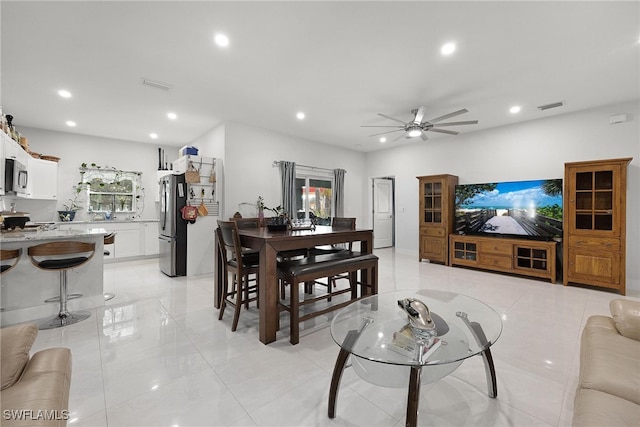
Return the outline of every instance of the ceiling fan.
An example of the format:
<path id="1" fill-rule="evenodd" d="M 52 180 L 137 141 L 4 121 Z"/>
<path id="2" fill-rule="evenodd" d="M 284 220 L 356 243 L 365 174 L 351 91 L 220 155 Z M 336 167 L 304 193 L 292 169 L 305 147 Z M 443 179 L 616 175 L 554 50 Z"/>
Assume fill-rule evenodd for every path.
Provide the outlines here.
<path id="1" fill-rule="evenodd" d="M 419 136 L 423 141 L 427 140 L 426 132 L 436 132 L 454 135 L 460 134 L 459 132 L 445 129 L 440 129 L 440 127 L 477 124 L 477 120 L 442 123 L 438 122 L 469 112 L 466 108 L 428 120 L 424 120 L 424 106 L 420 107 L 411 111 L 414 116 L 413 120 L 407 122 L 379 113 L 377 115 L 403 124 L 401 125 L 364 125 L 360 127 L 392 127 L 397 129 L 371 135 L 369 136 L 377 136 L 394 132 L 403 131 L 404 133 L 397 137 L 392 142 L 397 140 L 404 136 L 407 138 L 414 138 Z"/>

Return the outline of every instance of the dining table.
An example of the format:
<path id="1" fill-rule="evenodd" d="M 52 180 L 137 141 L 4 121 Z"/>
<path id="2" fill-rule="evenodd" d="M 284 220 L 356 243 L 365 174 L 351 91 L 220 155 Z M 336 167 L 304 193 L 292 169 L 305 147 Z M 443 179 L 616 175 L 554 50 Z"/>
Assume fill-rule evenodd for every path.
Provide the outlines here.
<path id="1" fill-rule="evenodd" d="M 279 288 L 278 283 L 278 253 L 306 249 L 320 246 L 350 243 L 359 244 L 359 251 L 364 254 L 372 254 L 373 246 L 373 229 L 362 229 L 336 228 L 329 226 L 317 226 L 311 229 L 272 231 L 265 227 L 238 230 L 242 247 L 259 251 L 259 273 L 258 278 L 259 300 L 259 338 L 262 343 L 267 344 L 275 341 L 279 314 L 278 305 Z M 214 259 L 215 280 L 214 293 L 214 307 L 219 308 L 221 303 L 224 274 L 219 248 L 219 242 L 215 238 Z M 361 275 L 361 280 L 366 283 L 368 279 L 366 270 L 362 270 Z"/>

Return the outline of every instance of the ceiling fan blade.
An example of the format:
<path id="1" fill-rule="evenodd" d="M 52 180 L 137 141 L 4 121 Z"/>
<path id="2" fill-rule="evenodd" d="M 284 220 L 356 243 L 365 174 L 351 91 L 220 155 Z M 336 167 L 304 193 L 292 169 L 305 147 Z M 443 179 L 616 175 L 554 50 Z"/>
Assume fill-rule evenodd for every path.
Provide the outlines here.
<path id="1" fill-rule="evenodd" d="M 405 122 L 399 119 L 394 118 L 383 114 L 381 113 L 376 113 L 380 116 L 400 123 L 405 124 Z"/>
<path id="2" fill-rule="evenodd" d="M 449 122 L 447 123 L 439 123 L 436 125 L 440 127 L 445 126 L 452 126 L 463 125 L 478 124 L 478 120 L 473 120 L 471 121 Z"/>
<path id="3" fill-rule="evenodd" d="M 430 131 L 454 135 L 458 135 L 459 133 L 459 132 L 442 129 L 432 128 L 428 130 Z"/>
<path id="4" fill-rule="evenodd" d="M 404 128 L 404 126 L 386 125 L 362 125 L 359 127 L 383 127 L 392 128 L 390 127 L 397 128 Z"/>
<path id="5" fill-rule="evenodd" d="M 416 111 L 415 117 L 413 122 L 418 125 L 421 124 L 424 117 L 424 107 L 422 106 L 420 106 Z"/>
<path id="6" fill-rule="evenodd" d="M 371 137 L 386 134 L 395 132 L 403 130 L 404 129 L 398 129 L 394 130 L 378 133 L 370 135 L 369 136 Z"/>
<path id="7" fill-rule="evenodd" d="M 439 121 L 443 120 L 462 114 L 466 113 L 469 111 L 467 109 L 463 109 L 456 111 L 430 120 L 429 119 L 429 123 L 435 123 Z"/>
<path id="8" fill-rule="evenodd" d="M 420 136 L 423 141 L 427 141 L 428 139 L 427 134 L 426 136 L 426 132 L 422 132 Z"/>

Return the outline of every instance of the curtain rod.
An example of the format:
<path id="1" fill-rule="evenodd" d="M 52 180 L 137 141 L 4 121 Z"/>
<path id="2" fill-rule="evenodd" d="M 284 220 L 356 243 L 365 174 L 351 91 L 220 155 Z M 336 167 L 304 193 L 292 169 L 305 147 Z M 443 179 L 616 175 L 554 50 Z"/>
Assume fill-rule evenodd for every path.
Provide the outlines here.
<path id="1" fill-rule="evenodd" d="M 324 168 L 312 166 L 304 165 L 296 163 L 295 162 L 296 167 L 300 167 L 309 169 L 314 170 L 319 170 L 333 172 L 334 170 L 335 169 Z M 278 165 L 282 162 L 280 161 L 273 161 L 273 167 L 278 167 Z"/>

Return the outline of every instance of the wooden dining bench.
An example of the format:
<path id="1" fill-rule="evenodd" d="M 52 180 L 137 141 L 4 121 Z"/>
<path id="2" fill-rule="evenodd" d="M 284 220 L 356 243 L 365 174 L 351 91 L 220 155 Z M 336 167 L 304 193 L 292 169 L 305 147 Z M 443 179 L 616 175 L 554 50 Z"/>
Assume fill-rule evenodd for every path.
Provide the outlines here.
<path id="1" fill-rule="evenodd" d="M 278 301 L 279 311 L 289 311 L 290 319 L 290 343 L 296 345 L 299 341 L 299 323 L 315 317 L 341 308 L 365 296 L 377 293 L 378 257 L 372 254 L 364 254 L 357 252 L 344 251 L 344 252 L 317 255 L 304 258 L 285 261 L 278 264 L 279 279 L 292 286 L 288 305 L 282 298 Z M 326 294 L 299 301 L 299 284 L 337 275 L 347 273 L 351 276 L 350 288 L 338 290 L 334 290 L 329 286 Z M 351 295 L 349 300 L 329 305 L 330 306 L 300 316 L 300 307 L 304 305 L 333 297 L 350 291 Z M 357 280 L 357 272 L 365 269 L 368 273 L 366 283 Z M 358 285 L 360 289 L 360 296 L 358 296 Z"/>

